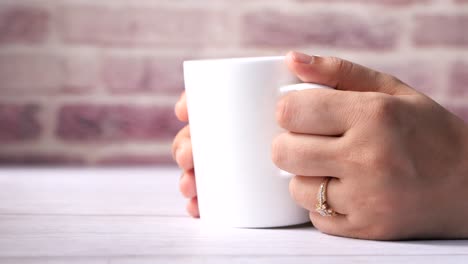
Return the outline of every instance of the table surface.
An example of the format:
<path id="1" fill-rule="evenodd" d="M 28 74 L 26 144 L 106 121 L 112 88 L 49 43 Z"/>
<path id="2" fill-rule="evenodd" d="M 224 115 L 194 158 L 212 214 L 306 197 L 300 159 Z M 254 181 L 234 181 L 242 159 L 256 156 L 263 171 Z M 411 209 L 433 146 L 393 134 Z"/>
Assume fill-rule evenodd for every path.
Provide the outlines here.
<path id="1" fill-rule="evenodd" d="M 365 241 L 335 237 L 322 234 L 309 225 L 290 228 L 262 229 L 242 229 L 211 227 L 199 220 L 188 217 L 185 212 L 185 202 L 178 192 L 179 171 L 174 168 L 134 168 L 90 169 L 66 168 L 44 169 L 4 168 L 0 170 L 0 263 L 126 263 L 338 263 L 399 263 L 468 263 L 468 240 L 448 241 L 421 241 L 389 242 Z"/>

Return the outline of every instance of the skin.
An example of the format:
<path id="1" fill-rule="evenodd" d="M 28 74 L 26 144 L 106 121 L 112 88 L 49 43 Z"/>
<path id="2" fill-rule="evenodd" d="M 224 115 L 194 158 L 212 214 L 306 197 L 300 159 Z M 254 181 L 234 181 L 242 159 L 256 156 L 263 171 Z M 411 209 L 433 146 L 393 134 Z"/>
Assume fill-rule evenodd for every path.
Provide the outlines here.
<path id="1" fill-rule="evenodd" d="M 272 159 L 277 166 L 296 175 L 290 182 L 290 194 L 298 204 L 310 211 L 310 218 L 315 227 L 324 233 L 347 237 L 379 240 L 468 238 L 468 126 L 460 119 L 426 96 L 416 91 L 396 78 L 341 59 L 330 57 L 313 57 L 297 52 L 289 52 L 286 59 L 289 69 L 304 82 L 318 83 L 336 88 L 335 90 L 319 89 L 290 92 L 278 101 L 276 115 L 278 124 L 288 131 L 279 135 L 272 143 Z M 189 130 L 187 126 L 180 131 L 174 140 L 173 149 L 174 158 L 184 171 L 180 180 L 180 191 L 188 199 L 187 210 L 194 218 L 199 216 L 196 187 Z M 338 214 L 331 217 L 322 216 L 315 212 L 316 193 L 325 176 L 333 177 L 328 186 L 328 203 Z M 176 115 L 180 120 L 188 122 L 185 94 L 182 95 L 175 108 Z"/>

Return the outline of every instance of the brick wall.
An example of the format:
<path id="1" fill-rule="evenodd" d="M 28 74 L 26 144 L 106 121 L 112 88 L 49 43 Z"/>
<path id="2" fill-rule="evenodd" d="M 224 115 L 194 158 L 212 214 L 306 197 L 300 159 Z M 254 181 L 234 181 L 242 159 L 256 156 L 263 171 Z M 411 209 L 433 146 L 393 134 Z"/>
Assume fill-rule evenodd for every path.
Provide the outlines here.
<path id="1" fill-rule="evenodd" d="M 173 105 L 183 88 L 181 62 L 185 59 L 219 57 L 277 55 L 293 49 L 324 55 L 340 56 L 394 74 L 468 120 L 468 0 L 253 0 L 247 1 L 197 0 L 0 0 L 0 164 L 121 164 L 153 164 L 170 163 L 171 139 L 182 125 L 173 117 Z"/>

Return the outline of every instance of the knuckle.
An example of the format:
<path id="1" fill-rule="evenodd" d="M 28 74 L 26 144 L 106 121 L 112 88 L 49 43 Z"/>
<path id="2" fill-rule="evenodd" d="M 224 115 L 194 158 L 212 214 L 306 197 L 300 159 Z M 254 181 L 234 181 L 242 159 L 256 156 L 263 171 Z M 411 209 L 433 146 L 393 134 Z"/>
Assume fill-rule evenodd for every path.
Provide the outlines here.
<path id="1" fill-rule="evenodd" d="M 340 69 L 342 65 L 342 60 L 340 58 L 336 57 L 329 57 L 330 64 L 333 65 L 336 70 Z"/>
<path id="2" fill-rule="evenodd" d="M 190 190 L 185 176 L 184 176 L 180 179 L 179 184 L 179 190 L 181 194 L 185 197 L 187 197 L 189 193 Z"/>
<path id="3" fill-rule="evenodd" d="M 187 139 L 191 140 L 190 139 L 189 125 L 187 125 L 181 129 L 177 134 L 173 140 L 172 145 L 172 151 L 173 159 L 175 160 L 176 156 L 175 158 L 176 151 L 180 145 L 183 140 L 187 138 Z"/>
<path id="4" fill-rule="evenodd" d="M 354 65 L 354 64 L 346 60 L 336 57 L 331 57 L 330 59 L 333 66 L 335 67 L 336 71 L 336 72 L 341 73 L 339 74 L 345 76 L 348 74 L 353 71 Z"/>
<path id="5" fill-rule="evenodd" d="M 178 148 L 179 144 L 179 140 L 177 140 L 177 136 L 173 141 L 172 146 L 172 157 L 175 161 L 176 159 L 176 152 Z"/>
<path id="6" fill-rule="evenodd" d="M 381 172 L 386 169 L 389 162 L 389 158 L 392 156 L 387 155 L 388 150 L 385 150 L 386 146 L 382 145 L 380 147 L 372 149 L 370 149 L 366 152 L 362 154 L 362 161 L 370 167 L 376 170 L 377 171 Z"/>
<path id="7" fill-rule="evenodd" d="M 187 198 L 192 198 L 196 196 L 196 185 L 194 179 L 194 175 L 189 172 L 184 172 L 179 182 L 179 189 L 183 196 Z"/>
<path id="8" fill-rule="evenodd" d="M 284 133 L 279 135 L 273 140 L 271 150 L 271 156 L 272 160 L 278 167 L 282 167 L 282 166 L 285 162 L 286 158 L 284 144 Z"/>
<path id="9" fill-rule="evenodd" d="M 399 101 L 395 97 L 385 94 L 379 93 L 375 93 L 371 98 L 370 104 L 371 108 L 371 117 L 376 121 L 380 123 L 387 124 L 394 124 L 398 122 Z"/>
<path id="10" fill-rule="evenodd" d="M 405 175 L 405 177 L 418 177 L 417 168 L 413 163 L 413 161 L 399 151 L 399 146 L 396 146 L 387 142 L 363 139 L 355 139 L 354 141 L 355 145 L 349 147 L 340 154 L 339 158 L 342 163 L 347 168 L 363 171 L 373 171 L 373 177 L 382 181 L 388 181 L 395 180 L 395 177 L 399 175 Z"/>
<path id="11" fill-rule="evenodd" d="M 361 137 L 344 137 L 337 146 L 337 157 L 340 161 L 345 167 L 354 168 L 360 168 L 367 154 L 366 150 L 368 145 L 367 138 Z"/>
<path id="12" fill-rule="evenodd" d="M 299 177 L 295 176 L 293 177 L 292 177 L 289 183 L 289 191 L 291 196 L 295 201 L 299 201 L 298 192 L 298 187 L 299 181 L 298 183 L 298 178 Z"/>
<path id="13" fill-rule="evenodd" d="M 341 148 L 337 157 L 346 169 L 363 170 L 367 171 L 371 170 L 379 172 L 379 177 L 385 172 L 387 172 L 389 167 L 393 162 L 394 157 L 391 147 L 384 143 L 374 142 L 372 140 L 365 138 L 350 138 L 347 142 L 344 147 Z"/>
<path id="14" fill-rule="evenodd" d="M 281 98 L 277 105 L 276 112 L 276 118 L 279 125 L 284 128 L 288 128 L 293 122 L 293 120 L 295 116 L 295 110 L 293 106 L 292 100 L 293 100 L 291 93 L 293 93 L 294 92 L 289 92 L 289 93 Z"/>
<path id="15" fill-rule="evenodd" d="M 403 84 L 403 81 L 402 81 L 398 78 L 392 75 L 386 74 L 381 74 L 383 75 L 384 83 L 387 85 L 399 85 Z"/>
<path id="16" fill-rule="evenodd" d="M 384 87 L 388 87 L 394 89 L 391 87 L 394 87 L 405 84 L 401 81 L 401 80 L 394 76 L 389 74 L 378 72 L 376 72 L 377 76 L 377 78 L 376 78 L 379 84 Z"/>
<path id="17" fill-rule="evenodd" d="M 377 111 L 381 112 L 386 113 L 391 111 L 395 101 L 391 99 L 393 98 L 392 96 L 388 96 L 384 94 L 374 94 L 374 95 L 372 98 L 373 102 L 372 100 L 373 105 Z"/>

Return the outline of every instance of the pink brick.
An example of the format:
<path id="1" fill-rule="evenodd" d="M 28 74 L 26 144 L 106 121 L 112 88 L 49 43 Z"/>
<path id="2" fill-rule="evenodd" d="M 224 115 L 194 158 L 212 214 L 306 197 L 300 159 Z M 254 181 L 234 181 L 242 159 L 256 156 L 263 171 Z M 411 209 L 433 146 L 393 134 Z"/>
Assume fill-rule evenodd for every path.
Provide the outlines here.
<path id="1" fill-rule="evenodd" d="M 66 6 L 62 12 L 62 20 L 60 30 L 60 34 L 66 41 L 75 43 L 97 45 L 133 46 L 138 45 L 183 45 L 184 47 L 202 44 L 226 43 L 229 23 L 226 13 L 211 11 L 207 9 L 185 7 L 174 9 L 164 8 L 124 7 L 96 6 L 89 5 L 85 6 Z"/>
<path id="2" fill-rule="evenodd" d="M 97 165 L 126 166 L 130 166 L 153 165 L 175 165 L 175 164 L 170 153 L 166 155 L 154 155 L 148 156 L 150 155 L 142 156 L 144 155 L 115 154 L 114 156 L 108 157 L 98 160 Z"/>
<path id="3" fill-rule="evenodd" d="M 169 93 L 180 93 L 183 89 L 183 81 L 182 58 L 168 58 L 136 57 L 107 57 L 102 64 L 102 74 L 103 82 L 108 89 L 113 93 L 139 93 L 144 92 Z"/>
<path id="4" fill-rule="evenodd" d="M 40 110 L 39 106 L 31 104 L 10 104 L 0 103 L 0 142 L 12 142 L 39 139 L 41 132 L 41 127 L 37 118 L 38 113 Z"/>
<path id="5" fill-rule="evenodd" d="M 368 17 L 359 16 L 348 12 L 332 13 L 315 13 L 311 10 L 299 13 L 272 11 L 262 11 L 247 14 L 243 19 L 242 31 L 245 32 L 243 42 L 246 46 L 275 47 L 285 47 L 311 45 L 318 45 L 335 48 L 386 50 L 395 48 L 399 39 L 400 27 L 399 21 L 379 15 L 371 15 Z"/>
<path id="6" fill-rule="evenodd" d="M 20 166 L 35 166 L 68 165 L 72 166 L 80 165 L 84 165 L 85 161 L 79 157 L 71 156 L 70 154 L 64 153 L 51 154 L 39 153 L 13 154 L 8 154 L 2 153 L 0 156 L 0 166 Z"/>
<path id="7" fill-rule="evenodd" d="M 94 90 L 100 84 L 99 75 L 99 63 L 96 57 L 91 55 L 86 56 L 84 55 L 78 56 L 74 56 L 70 55 L 63 63 L 63 78 L 64 78 L 62 86 L 61 93 L 73 93 L 71 94 L 90 92 Z"/>
<path id="8" fill-rule="evenodd" d="M 97 72 L 94 61 L 87 61 L 81 57 L 71 58 L 62 57 L 58 55 L 49 53 L 13 53 L 0 55 L 0 95 L 14 95 L 18 96 L 25 95 L 50 95 L 66 93 L 82 93 L 90 90 L 96 86 Z"/>
<path id="9" fill-rule="evenodd" d="M 59 58 L 53 55 L 37 54 L 29 54 L 23 53 L 21 54 L 6 54 L 0 55 L 0 81 L 1 79 L 0 88 L 1 94 L 16 94 L 14 95 L 35 93 L 40 94 L 45 93 L 55 93 L 60 87 L 60 85 L 63 81 L 61 62 Z"/>
<path id="10" fill-rule="evenodd" d="M 468 0 L 453 0 L 456 2 L 454 3 L 463 4 L 468 4 Z"/>
<path id="11" fill-rule="evenodd" d="M 468 103 L 468 62 L 464 62 L 460 61 L 453 64 L 450 80 L 449 94 L 455 97 L 462 97 L 467 98 L 467 105 Z"/>
<path id="12" fill-rule="evenodd" d="M 2 81 L 0 84 L 2 94 L 14 94 L 34 92 L 41 93 L 45 91 L 49 92 L 57 90 L 62 80 L 60 62 L 57 57 L 44 55 L 32 54 L 7 54 L 5 55 L 0 55 L 0 78 Z"/>
<path id="13" fill-rule="evenodd" d="M 38 43 L 42 42 L 47 38 L 49 29 L 49 19 L 50 17 L 47 11 L 38 7 L 28 6 L 21 6 L 17 5 L 11 6 L 7 5 L 0 7 L 0 44 L 25 43 Z"/>
<path id="14" fill-rule="evenodd" d="M 414 23 L 413 42 L 418 46 L 445 46 L 464 47 L 468 47 L 468 36 L 467 32 L 468 24 L 468 14 L 464 14 L 462 15 L 420 15 L 416 17 Z"/>
<path id="15" fill-rule="evenodd" d="M 175 119 L 172 107 L 147 106 L 99 105 L 84 104 L 65 105 L 59 110 L 58 123 L 56 130 L 56 135 L 63 140 L 82 141 L 103 141 L 105 142 L 127 140 L 171 140 L 183 125 Z"/>

